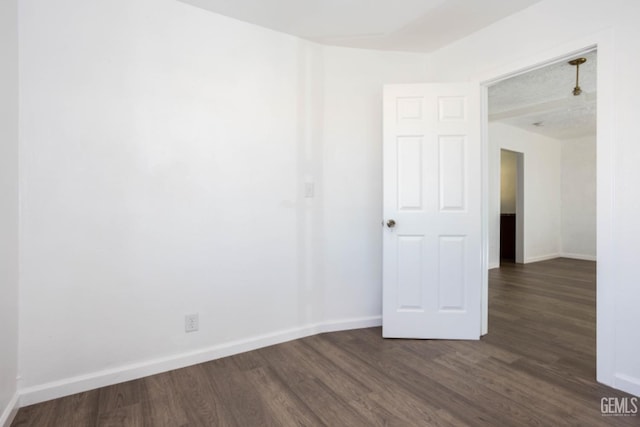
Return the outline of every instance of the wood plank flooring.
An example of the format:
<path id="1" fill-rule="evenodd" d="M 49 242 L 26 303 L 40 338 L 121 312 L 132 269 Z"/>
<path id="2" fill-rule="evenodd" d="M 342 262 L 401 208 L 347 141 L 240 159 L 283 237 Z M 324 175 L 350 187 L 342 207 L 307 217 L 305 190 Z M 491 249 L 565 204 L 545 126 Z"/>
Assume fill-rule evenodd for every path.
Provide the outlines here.
<path id="1" fill-rule="evenodd" d="M 603 417 L 600 412 L 600 398 L 630 396 L 595 383 L 595 262 L 558 259 L 527 265 L 506 265 L 490 272 L 490 301 L 489 334 L 479 341 L 383 340 L 379 328 L 323 334 L 31 406 L 20 409 L 12 426 L 321 426 L 583 426 L 640 425 L 640 417 Z"/>

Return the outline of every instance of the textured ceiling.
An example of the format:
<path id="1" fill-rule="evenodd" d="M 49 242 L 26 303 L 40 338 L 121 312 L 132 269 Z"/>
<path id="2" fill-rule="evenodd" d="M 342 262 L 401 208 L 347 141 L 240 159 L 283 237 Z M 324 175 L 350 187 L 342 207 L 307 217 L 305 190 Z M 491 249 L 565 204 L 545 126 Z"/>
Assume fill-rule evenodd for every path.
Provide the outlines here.
<path id="1" fill-rule="evenodd" d="M 405 51 L 430 52 L 468 35 L 541 0 L 320 0 L 180 0 L 216 13 L 324 44 L 358 48 Z"/>
<path id="2" fill-rule="evenodd" d="M 580 66 L 580 86 L 584 92 L 579 96 L 573 96 L 572 91 L 575 84 L 575 67 L 563 61 L 503 81 L 489 88 L 489 117 L 491 121 L 498 121 L 558 139 L 576 138 L 596 134 L 596 85 L 597 53 L 594 51 L 581 56 L 587 58 L 587 62 Z"/>

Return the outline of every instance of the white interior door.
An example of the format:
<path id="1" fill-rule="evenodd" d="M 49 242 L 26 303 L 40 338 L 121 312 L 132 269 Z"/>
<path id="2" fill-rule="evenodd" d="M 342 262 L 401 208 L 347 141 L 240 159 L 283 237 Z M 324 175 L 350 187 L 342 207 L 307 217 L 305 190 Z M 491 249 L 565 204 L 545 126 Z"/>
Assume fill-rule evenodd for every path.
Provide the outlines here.
<path id="1" fill-rule="evenodd" d="M 481 167 L 480 88 L 478 84 L 421 84 L 384 86 L 383 174 L 384 178 L 383 282 L 383 337 L 390 338 L 479 339 L 481 332 L 481 285 L 482 281 L 481 214 Z"/>

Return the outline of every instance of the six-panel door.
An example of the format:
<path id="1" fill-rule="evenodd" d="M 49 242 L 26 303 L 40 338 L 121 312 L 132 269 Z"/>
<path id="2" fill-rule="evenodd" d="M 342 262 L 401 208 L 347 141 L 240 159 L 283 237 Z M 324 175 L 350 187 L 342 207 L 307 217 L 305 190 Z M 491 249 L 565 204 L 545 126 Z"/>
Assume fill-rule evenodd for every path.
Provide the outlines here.
<path id="1" fill-rule="evenodd" d="M 421 338 L 478 339 L 481 331 L 481 209 L 480 89 L 477 84 L 449 84 L 387 85 L 384 90 L 383 174 L 384 178 L 384 224 L 391 219 L 395 221 L 395 227 L 383 226 L 383 336 L 390 338 Z"/>

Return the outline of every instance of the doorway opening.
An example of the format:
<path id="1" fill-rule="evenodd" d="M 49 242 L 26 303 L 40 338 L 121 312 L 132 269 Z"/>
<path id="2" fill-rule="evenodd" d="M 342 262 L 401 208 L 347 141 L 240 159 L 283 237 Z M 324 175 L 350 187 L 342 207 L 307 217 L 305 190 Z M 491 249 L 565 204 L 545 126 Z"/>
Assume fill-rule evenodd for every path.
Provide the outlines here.
<path id="1" fill-rule="evenodd" d="M 528 331 L 539 329 L 542 337 L 551 326 L 541 324 L 557 315 L 552 309 L 572 300 L 561 293 L 552 294 L 556 288 L 544 289 L 545 282 L 553 278 L 559 285 L 579 291 L 584 286 L 585 295 L 591 295 L 596 306 L 596 236 L 598 232 L 596 189 L 599 181 L 596 173 L 597 131 L 597 50 L 590 48 L 558 59 L 527 72 L 504 78 L 486 85 L 488 93 L 487 158 L 489 195 L 487 212 L 489 249 L 487 265 L 491 268 L 501 267 L 501 273 L 490 273 L 494 283 L 488 284 L 489 316 L 491 314 L 492 289 L 498 289 L 500 302 L 513 297 L 521 306 L 523 317 L 515 317 L 504 323 L 509 330 L 522 321 Z M 575 358 L 583 364 L 585 355 L 590 355 L 589 365 L 596 365 L 596 342 L 587 338 L 573 337 L 583 353 L 556 355 L 565 359 Z M 582 312 L 585 328 L 595 335 L 596 311 Z M 576 58 L 580 58 L 580 91 L 574 91 Z M 499 312 L 493 316 L 497 325 L 503 320 Z M 515 269 L 508 265 L 529 264 Z M 580 277 L 583 283 L 576 283 L 573 276 Z M 538 312 L 535 316 L 527 317 L 527 312 Z"/>
<path id="2" fill-rule="evenodd" d="M 496 268 L 502 259 L 528 263 L 562 257 L 596 261 L 596 192 L 597 52 L 593 50 L 578 54 L 546 66 L 501 81 L 488 88 L 489 191 L 493 198 L 489 203 L 489 237 L 490 241 L 489 266 Z M 524 219 L 518 245 L 510 244 L 514 240 L 501 235 L 501 223 L 505 223 L 505 232 L 517 233 L 516 221 Z M 577 96 L 573 94 L 576 67 L 570 64 L 576 56 L 582 58 L 579 83 L 581 90 Z M 516 152 L 524 156 L 521 180 L 527 183 L 516 191 L 518 181 L 516 164 L 518 160 Z M 522 203 L 520 215 L 516 215 L 516 194 L 520 194 Z M 522 242 L 521 256 L 516 259 L 516 250 Z M 506 244 L 507 248 L 501 248 L 501 242 Z"/>
<path id="3" fill-rule="evenodd" d="M 524 164 L 524 153 L 508 150 L 500 149 L 500 211 L 499 242 L 499 263 L 523 263 L 524 214 L 524 176 L 523 172 Z"/>

